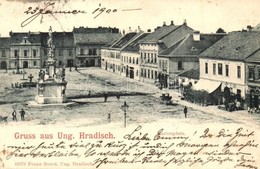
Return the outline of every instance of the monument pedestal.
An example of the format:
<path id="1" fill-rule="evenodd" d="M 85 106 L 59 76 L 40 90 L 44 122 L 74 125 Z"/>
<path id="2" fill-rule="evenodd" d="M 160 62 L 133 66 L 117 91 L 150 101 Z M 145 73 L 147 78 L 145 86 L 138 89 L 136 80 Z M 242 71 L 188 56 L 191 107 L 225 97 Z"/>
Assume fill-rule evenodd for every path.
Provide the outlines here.
<path id="1" fill-rule="evenodd" d="M 38 95 L 36 95 L 35 100 L 38 104 L 49 104 L 64 103 L 66 102 L 66 98 L 65 91 L 67 83 L 67 81 L 64 81 L 58 82 L 51 79 L 52 80 L 43 81 L 39 81 L 37 85 L 38 91 Z"/>

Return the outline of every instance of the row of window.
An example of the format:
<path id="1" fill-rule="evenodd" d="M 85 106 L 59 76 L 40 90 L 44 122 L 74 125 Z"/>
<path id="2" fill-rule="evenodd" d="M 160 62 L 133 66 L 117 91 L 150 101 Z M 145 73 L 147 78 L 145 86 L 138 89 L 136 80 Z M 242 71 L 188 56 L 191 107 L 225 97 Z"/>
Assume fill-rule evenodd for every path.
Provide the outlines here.
<path id="1" fill-rule="evenodd" d="M 168 61 L 166 60 L 159 60 L 159 68 L 164 71 L 167 71 L 168 67 Z"/>
<path id="2" fill-rule="evenodd" d="M 157 77 L 157 71 L 152 70 L 148 69 L 141 68 L 141 72 L 140 76 L 143 77 L 147 78 L 156 79 Z"/>
<path id="3" fill-rule="evenodd" d="M 218 75 L 223 75 L 223 64 L 221 63 L 215 64 L 217 63 L 213 63 L 213 76 L 214 74 L 215 76 L 217 71 Z M 237 74 L 237 78 L 241 78 L 241 66 L 237 66 L 237 72 L 236 70 Z M 227 76 L 228 78 L 229 74 L 229 65 L 225 65 L 225 76 Z M 208 63 L 205 63 L 205 74 L 208 74 L 209 73 L 208 69 L 209 71 L 209 67 Z"/>
<path id="4" fill-rule="evenodd" d="M 82 49 L 80 49 L 80 55 L 88 54 L 89 55 L 97 55 L 97 49 L 95 48 L 91 48 L 93 49 L 88 49 L 88 53 L 85 53 L 86 50 Z"/>
<path id="5" fill-rule="evenodd" d="M 156 53 L 146 53 L 142 52 L 141 54 L 140 52 L 141 58 L 141 60 L 146 62 L 144 63 L 155 63 L 156 65 L 157 61 L 157 57 Z"/>
<path id="6" fill-rule="evenodd" d="M 23 63 L 23 68 L 28 68 L 28 62 L 29 61 L 25 61 L 21 62 Z M 33 66 L 38 66 L 37 61 L 34 61 L 32 62 Z M 14 64 L 16 68 L 17 65 L 17 62 L 15 60 Z M 27 66 L 25 66 L 26 64 Z"/>
<path id="7" fill-rule="evenodd" d="M 23 50 L 23 57 L 26 57 L 24 58 L 29 57 L 29 50 Z M 19 57 L 19 50 L 14 50 L 14 57 Z M 34 49 L 32 52 L 32 56 L 35 57 L 37 56 L 37 50 Z"/>
<path id="8" fill-rule="evenodd" d="M 138 58 L 133 57 L 132 59 L 132 57 L 124 56 L 123 57 L 122 56 L 123 62 L 128 63 L 137 64 L 138 66 L 139 62 Z"/>
<path id="9" fill-rule="evenodd" d="M 251 80 L 260 80 L 260 67 L 253 67 L 249 66 L 248 69 L 248 79 Z"/>

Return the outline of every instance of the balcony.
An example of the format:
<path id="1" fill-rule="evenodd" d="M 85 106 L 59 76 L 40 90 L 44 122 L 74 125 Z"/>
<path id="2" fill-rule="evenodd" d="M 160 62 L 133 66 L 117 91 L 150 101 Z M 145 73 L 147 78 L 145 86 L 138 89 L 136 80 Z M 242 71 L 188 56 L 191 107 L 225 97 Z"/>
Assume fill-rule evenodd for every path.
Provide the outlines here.
<path id="1" fill-rule="evenodd" d="M 249 84 L 249 85 L 253 86 L 251 85 L 256 86 L 260 86 L 260 79 L 250 78 L 247 79 L 247 80 Z"/>

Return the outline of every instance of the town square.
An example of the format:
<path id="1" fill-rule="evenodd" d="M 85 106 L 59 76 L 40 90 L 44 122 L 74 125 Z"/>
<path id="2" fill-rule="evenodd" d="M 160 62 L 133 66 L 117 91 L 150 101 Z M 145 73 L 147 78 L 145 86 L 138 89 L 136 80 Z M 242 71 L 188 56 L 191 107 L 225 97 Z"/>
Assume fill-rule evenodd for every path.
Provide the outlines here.
<path id="1" fill-rule="evenodd" d="M 49 0 L 24 0 L 18 1 L 4 0 L 0 5 L 0 18 L 2 25 L 0 31 L 0 168 L 36 169 L 111 168 L 135 168 L 139 169 L 154 168 L 176 168 L 181 169 L 192 168 L 211 169 L 220 168 L 255 169 L 259 168 L 260 97 L 260 22 L 258 16 L 258 0 L 241 1 L 203 0 L 198 1 L 184 0 L 146 1 L 105 0 L 101 2 L 94 0 Z"/>

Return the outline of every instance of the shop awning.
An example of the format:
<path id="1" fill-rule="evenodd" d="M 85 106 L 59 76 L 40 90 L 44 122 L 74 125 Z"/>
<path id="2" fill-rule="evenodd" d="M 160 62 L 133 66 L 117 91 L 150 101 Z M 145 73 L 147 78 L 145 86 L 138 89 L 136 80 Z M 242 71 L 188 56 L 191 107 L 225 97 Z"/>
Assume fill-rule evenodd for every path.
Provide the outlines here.
<path id="1" fill-rule="evenodd" d="M 215 91 L 221 84 L 221 82 L 214 81 L 202 79 L 200 79 L 193 87 L 194 90 L 204 90 L 208 92 L 209 93 L 211 93 Z"/>

